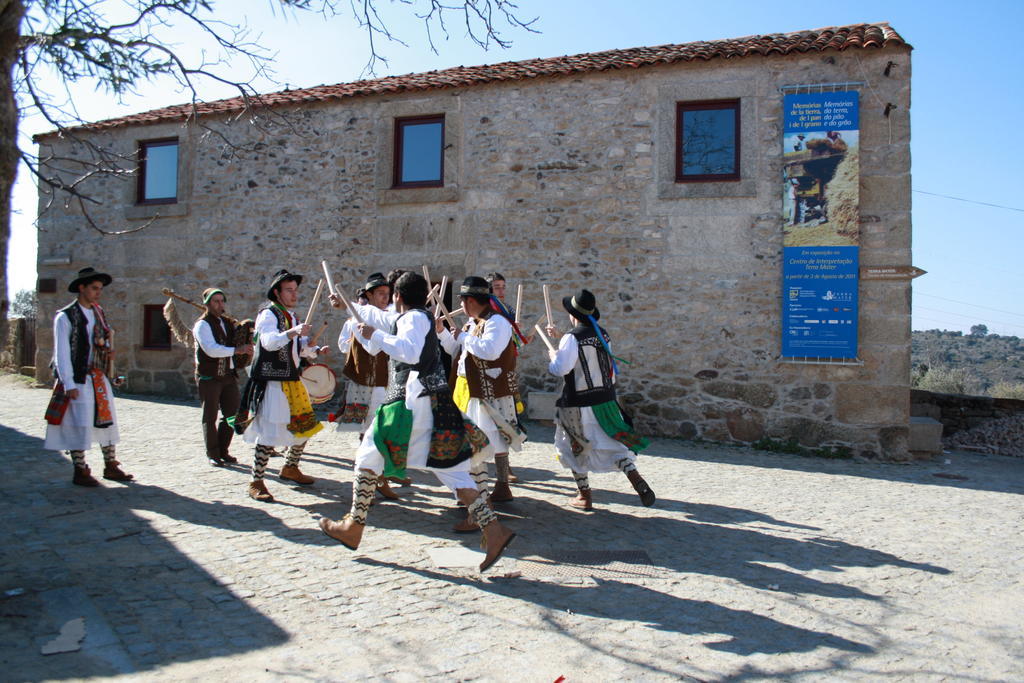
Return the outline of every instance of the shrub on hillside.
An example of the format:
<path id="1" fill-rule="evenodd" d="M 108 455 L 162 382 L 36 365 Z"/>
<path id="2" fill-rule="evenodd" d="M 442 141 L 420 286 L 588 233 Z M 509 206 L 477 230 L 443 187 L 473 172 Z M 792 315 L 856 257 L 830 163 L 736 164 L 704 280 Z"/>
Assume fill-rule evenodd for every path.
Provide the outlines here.
<path id="1" fill-rule="evenodd" d="M 1020 382 L 1016 382 L 1000 381 L 991 387 L 988 392 L 991 397 L 998 398 L 1004 398 L 1024 400 L 1024 383 Z"/>
<path id="2" fill-rule="evenodd" d="M 978 394 L 980 389 L 979 382 L 967 369 L 946 367 L 930 367 L 926 373 L 921 376 L 914 378 L 914 388 L 937 393 L 964 394 Z"/>

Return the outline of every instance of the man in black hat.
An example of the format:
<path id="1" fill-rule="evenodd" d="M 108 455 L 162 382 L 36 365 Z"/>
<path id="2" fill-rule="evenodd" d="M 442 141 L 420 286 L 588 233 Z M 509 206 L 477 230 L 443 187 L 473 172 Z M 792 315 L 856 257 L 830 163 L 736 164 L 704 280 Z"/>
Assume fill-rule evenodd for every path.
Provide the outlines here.
<path id="1" fill-rule="evenodd" d="M 356 479 L 353 488 L 353 501 L 350 513 L 340 520 L 322 519 L 319 524 L 323 532 L 354 551 L 360 544 L 378 478 L 382 473 L 393 472 L 403 477 L 407 468 L 429 470 L 466 505 L 470 515 L 482 531 L 486 554 L 479 568 L 482 572 L 492 565 L 516 535 L 502 525 L 488 505 L 486 496 L 479 493 L 469 472 L 470 458 L 487 443 L 482 434 L 466 421 L 453 403 L 439 358 L 440 354 L 432 315 L 426 311 L 428 284 L 421 275 L 407 271 L 396 281 L 394 298 L 396 312 L 385 312 L 373 306 L 357 306 L 358 313 L 366 322 L 358 327 L 371 349 L 380 348 L 389 354 L 389 381 L 386 398 L 361 442 L 355 458 Z"/>
<path id="2" fill-rule="evenodd" d="M 202 421 L 206 453 L 211 465 L 218 466 L 237 463 L 237 459 L 228 454 L 234 431 L 228 420 L 236 415 L 240 401 L 234 357 L 238 354 L 252 355 L 254 348 L 252 344 L 233 346 L 236 331 L 232 321 L 225 316 L 226 294 L 219 288 L 209 288 L 203 291 L 203 303 L 206 307 L 206 313 L 197 320 L 193 327 L 193 335 L 196 341 L 195 358 L 195 374 L 202 407 Z M 218 410 L 222 416 L 218 426 Z"/>
<path id="3" fill-rule="evenodd" d="M 337 421 L 337 431 L 358 431 L 360 440 L 372 422 L 377 409 L 383 402 L 388 380 L 388 354 L 380 349 L 369 350 L 367 340 L 357 333 L 357 322 L 354 317 L 346 321 L 339 338 L 339 350 L 347 356 L 342 373 L 348 380 L 344 409 Z M 360 295 L 360 303 L 373 306 L 383 311 L 387 311 L 391 302 L 392 289 L 383 273 L 376 272 L 369 275 Z M 397 499 L 398 495 L 391 489 L 386 477 L 380 476 L 377 489 L 385 498 Z"/>
<path id="4" fill-rule="evenodd" d="M 103 289 L 112 282 L 111 276 L 89 267 L 80 270 L 68 287 L 68 291 L 76 295 L 78 299 L 56 313 L 54 321 L 54 355 L 52 363 L 57 382 L 46 417 L 48 423 L 44 447 L 48 449 L 66 451 L 74 464 L 73 484 L 92 488 L 99 485 L 86 464 L 85 453 L 93 443 L 99 443 L 103 455 L 105 479 L 124 482 L 132 480 L 133 476 L 122 471 L 116 458 L 116 445 L 120 440 L 110 378 L 113 356 L 112 333 L 99 303 Z"/>
<path id="5" fill-rule="evenodd" d="M 516 352 L 512 322 L 497 310 L 487 280 L 476 275 L 464 279 L 459 291 L 462 309 L 471 319 L 462 331 L 451 332 L 437 322 L 441 346 L 457 361 L 453 374 L 455 378 L 453 393 L 456 404 L 487 436 L 492 447 L 474 457 L 471 470 L 479 491 L 487 493 L 485 459 L 494 458 L 497 479 L 489 498 L 495 502 L 512 501 L 513 497 L 509 484 L 509 449 L 519 451 L 525 438 L 518 426 L 514 396 L 516 392 L 515 369 Z M 476 526 L 468 519 L 454 529 L 459 532 L 473 531 Z"/>
<path id="6" fill-rule="evenodd" d="M 617 403 L 615 386 L 618 370 L 609 335 L 598 323 L 600 316 L 594 295 L 585 288 L 575 295 L 562 298 L 563 306 L 569 314 L 573 328 L 563 337 L 553 325 L 547 327 L 548 335 L 556 339 L 561 337 L 557 351 L 550 351 L 549 372 L 564 379 L 562 395 L 556 402 L 556 423 L 555 444 L 561 464 L 572 471 L 579 493 L 569 504 L 584 510 L 592 510 L 592 496 L 588 474 L 618 471 L 624 472 L 646 507 L 655 503 L 655 495 L 637 469 L 635 463 L 636 455 L 648 445 L 648 440 L 637 434 Z"/>
<path id="7" fill-rule="evenodd" d="M 300 471 L 298 466 L 306 441 L 324 428 L 315 415 L 306 387 L 299 379 L 300 357 L 313 358 L 329 351 L 329 347 L 312 347 L 307 344 L 310 326 L 300 321 L 293 311 L 298 301 L 298 289 L 304 277 L 283 269 L 274 274 L 267 295 L 269 301 L 260 312 L 255 323 L 257 352 L 243 396 L 239 415 L 236 419 L 235 430 L 244 432 L 245 442 L 255 445 L 252 479 L 247 494 L 255 500 L 270 502 L 274 500 L 263 481 L 265 470 L 275 447 L 288 448 L 286 461 L 279 474 L 279 478 L 301 485 L 311 485 L 316 480 Z M 250 425 L 248 417 L 253 416 Z"/>

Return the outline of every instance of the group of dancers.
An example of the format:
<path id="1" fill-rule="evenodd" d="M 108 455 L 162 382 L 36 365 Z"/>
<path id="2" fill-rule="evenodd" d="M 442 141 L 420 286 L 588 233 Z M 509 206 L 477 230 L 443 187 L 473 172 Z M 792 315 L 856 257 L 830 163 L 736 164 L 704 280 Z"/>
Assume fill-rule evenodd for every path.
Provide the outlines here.
<path id="1" fill-rule="evenodd" d="M 493 506 L 513 499 L 510 453 L 520 451 L 527 435 L 519 418 L 522 409 L 516 368 L 518 355 L 533 338 L 519 329 L 514 310 L 504 303 L 505 278 L 498 273 L 464 278 L 457 293 L 468 322 L 458 326 L 444 308 L 437 289 L 417 272 L 370 273 L 357 301 L 348 302 L 331 290 L 329 303 L 350 313 L 339 338 L 339 349 L 346 357 L 343 374 L 348 380 L 338 426 L 358 431 L 351 510 L 340 520 L 321 519 L 321 530 L 353 551 L 360 546 L 375 493 L 395 498 L 388 481 L 408 482 L 408 469 L 431 471 L 467 510 L 467 517 L 453 529 L 464 533 L 480 531 L 485 555 L 480 571 L 494 564 L 516 534 L 500 522 Z M 256 318 L 252 343 L 236 341 L 235 322 L 225 315 L 227 295 L 217 287 L 203 291 L 204 314 L 194 324 L 196 370 L 207 459 L 216 466 L 238 462 L 228 451 L 235 433 L 255 448 L 248 495 L 256 501 L 274 501 L 264 481 L 269 459 L 280 449 L 286 458 L 278 477 L 305 487 L 316 481 L 299 468 L 307 440 L 323 429 L 300 375 L 303 366 L 330 352 L 295 313 L 304 276 L 280 269 L 271 278 L 266 301 Z M 563 334 L 549 315 L 545 330 L 536 329 L 549 351 L 548 372 L 564 380 L 556 411 L 555 446 L 560 464 L 571 471 L 578 490 L 568 504 L 583 511 L 593 509 L 590 473 L 624 472 L 645 507 L 655 503 L 655 495 L 636 467 L 636 455 L 647 446 L 615 399 L 618 362 L 592 292 L 583 289 L 561 300 L 571 328 Z M 47 411 L 46 448 L 68 452 L 74 466 L 74 485 L 98 486 L 85 461 L 85 451 L 98 442 L 104 455 L 104 479 L 131 481 L 114 457 L 119 436 L 111 391 L 113 334 L 99 305 L 102 290 L 112 282 L 111 276 L 86 267 L 67 287 L 78 299 L 58 312 L 54 321 L 54 393 Z M 237 383 L 238 370 L 248 361 L 248 378 L 241 393 Z M 488 462 L 494 462 L 496 481 L 489 486 Z M 447 372 L 442 348 L 452 359 Z"/>

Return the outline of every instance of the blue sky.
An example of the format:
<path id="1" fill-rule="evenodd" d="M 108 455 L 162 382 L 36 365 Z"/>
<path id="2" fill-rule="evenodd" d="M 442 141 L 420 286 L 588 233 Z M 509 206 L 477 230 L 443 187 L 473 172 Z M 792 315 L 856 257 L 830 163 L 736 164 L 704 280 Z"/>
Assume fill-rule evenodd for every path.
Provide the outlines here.
<path id="1" fill-rule="evenodd" d="M 450 22 L 451 39 L 437 41 L 439 55 L 429 52 L 422 27 L 403 5 L 382 0 L 393 31 L 409 45 L 382 44 L 390 64 L 378 64 L 377 75 L 401 74 L 464 65 L 788 31 L 865 22 L 888 21 L 913 47 L 912 119 L 914 264 L 929 273 L 914 281 L 914 329 L 968 330 L 974 324 L 986 324 L 991 333 L 1024 336 L 1024 271 L 1018 263 L 1024 249 L 1024 176 L 1019 165 L 1022 154 L 1012 121 L 1024 108 L 1021 84 L 1024 61 L 1016 39 L 1024 16 L 1024 3 L 1019 0 L 983 0 L 967 5 L 946 0 L 837 3 L 769 3 L 751 0 L 693 1 L 519 0 L 520 17 L 538 17 L 535 34 L 509 28 L 510 49 L 485 52 L 464 39 L 458 21 Z M 268 0 L 215 0 L 222 15 L 238 20 L 245 16 L 260 44 L 276 53 L 276 84 L 264 80 L 258 89 L 265 91 L 358 80 L 369 55 L 364 35 L 346 16 L 325 20 L 316 14 L 275 14 Z M 9 254 L 10 292 L 34 286 L 36 192 L 22 171 L 15 196 L 14 232 Z M 171 83 L 155 83 L 119 104 L 106 94 L 80 89 L 74 92 L 74 102 L 86 119 L 95 120 L 185 101 Z M 21 128 L 26 136 L 49 128 L 43 122 L 28 117 Z M 230 91 L 209 89 L 207 99 L 230 96 Z"/>

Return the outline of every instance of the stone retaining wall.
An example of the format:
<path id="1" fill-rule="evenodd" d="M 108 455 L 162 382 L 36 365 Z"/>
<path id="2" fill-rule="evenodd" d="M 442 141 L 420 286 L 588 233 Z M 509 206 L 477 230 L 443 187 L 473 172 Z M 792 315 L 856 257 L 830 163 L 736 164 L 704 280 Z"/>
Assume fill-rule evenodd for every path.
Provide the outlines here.
<path id="1" fill-rule="evenodd" d="M 1014 399 L 935 393 L 916 389 L 911 391 L 911 415 L 936 419 L 943 424 L 943 436 L 948 437 L 958 432 L 971 429 L 984 424 L 989 421 L 1024 414 L 1024 400 Z"/>

